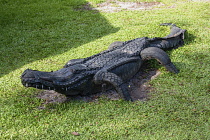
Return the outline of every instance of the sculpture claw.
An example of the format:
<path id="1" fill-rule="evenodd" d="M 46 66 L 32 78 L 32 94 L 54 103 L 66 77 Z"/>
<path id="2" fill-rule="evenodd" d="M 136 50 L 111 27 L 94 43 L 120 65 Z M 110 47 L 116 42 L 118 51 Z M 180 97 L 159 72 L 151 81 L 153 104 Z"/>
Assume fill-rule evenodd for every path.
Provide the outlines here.
<path id="1" fill-rule="evenodd" d="M 165 68 L 169 71 L 174 73 L 177 74 L 179 73 L 179 70 L 172 64 L 174 63 L 169 63 L 171 64 L 165 65 Z"/>

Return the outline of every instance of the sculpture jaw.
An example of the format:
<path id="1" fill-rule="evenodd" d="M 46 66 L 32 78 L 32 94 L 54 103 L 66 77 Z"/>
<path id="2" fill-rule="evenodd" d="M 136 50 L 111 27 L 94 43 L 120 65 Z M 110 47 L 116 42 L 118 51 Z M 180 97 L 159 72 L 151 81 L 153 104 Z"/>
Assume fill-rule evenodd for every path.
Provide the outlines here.
<path id="1" fill-rule="evenodd" d="M 82 82 L 86 82 L 86 80 L 85 79 L 81 80 L 83 79 L 77 81 L 77 78 L 79 78 L 79 76 L 73 74 L 72 70 L 68 68 L 64 68 L 54 72 L 45 72 L 33 70 L 29 69 L 25 70 L 21 76 L 21 80 L 22 84 L 26 87 L 31 87 L 39 89 L 48 90 L 53 90 L 60 93 L 67 95 L 76 95 L 80 94 L 84 90 L 81 86 Z M 80 87 L 74 86 L 78 84 Z M 87 90 L 86 87 L 85 89 Z"/>
<path id="2" fill-rule="evenodd" d="M 25 70 L 21 76 L 21 80 L 22 84 L 26 87 L 32 87 L 40 89 L 53 90 L 55 90 L 57 88 L 65 88 L 70 85 L 66 84 L 62 85 L 61 83 L 68 83 L 71 79 L 73 75 L 72 71 L 71 70 L 67 68 L 64 68 L 54 72 L 45 72 L 33 70 L 29 69 Z"/>
<path id="3" fill-rule="evenodd" d="M 45 78 L 40 75 L 46 74 L 51 72 L 44 72 L 28 69 L 26 70 L 25 70 L 21 76 L 21 80 L 22 84 L 26 87 L 33 87 L 39 89 L 54 90 L 54 87 L 52 79 L 51 81 L 50 78 Z"/>

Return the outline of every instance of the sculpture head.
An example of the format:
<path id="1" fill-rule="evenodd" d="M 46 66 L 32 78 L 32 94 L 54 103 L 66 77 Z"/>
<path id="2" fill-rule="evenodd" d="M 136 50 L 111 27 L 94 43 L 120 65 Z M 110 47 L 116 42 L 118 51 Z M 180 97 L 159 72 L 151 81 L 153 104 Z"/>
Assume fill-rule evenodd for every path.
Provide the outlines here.
<path id="1" fill-rule="evenodd" d="M 64 68 L 54 72 L 44 72 L 35 70 L 27 69 L 25 70 L 21 76 L 21 80 L 22 84 L 26 87 L 33 87 L 38 89 L 55 90 L 59 87 L 59 91 L 61 87 L 66 87 L 69 80 L 73 78 L 73 73 L 70 69 L 66 68 Z"/>

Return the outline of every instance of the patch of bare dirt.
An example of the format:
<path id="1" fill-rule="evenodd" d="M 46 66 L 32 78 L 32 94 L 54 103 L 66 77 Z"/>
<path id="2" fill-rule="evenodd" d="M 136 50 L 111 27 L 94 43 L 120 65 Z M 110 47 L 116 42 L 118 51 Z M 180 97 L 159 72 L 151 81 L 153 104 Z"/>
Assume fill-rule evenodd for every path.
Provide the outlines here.
<path id="1" fill-rule="evenodd" d="M 91 6 L 94 5 L 90 2 L 84 5 L 79 8 L 74 9 L 77 10 L 92 10 L 105 12 L 114 13 L 112 12 L 117 12 L 125 10 L 143 10 L 148 10 L 157 9 L 163 6 L 165 6 L 166 5 L 160 2 L 123 2 L 116 0 L 107 0 L 106 2 L 100 3 L 95 6 Z M 189 2 L 210 2 L 210 0 L 189 0 Z M 170 6 L 166 8 L 173 8 L 176 6 L 174 5 Z"/>
<path id="2" fill-rule="evenodd" d="M 90 3 L 90 2 L 84 5 L 80 8 L 79 8 L 75 10 L 93 10 L 105 12 L 118 12 L 124 10 L 147 10 L 155 8 L 153 7 L 157 7 L 157 8 L 164 5 L 163 3 L 157 2 L 122 2 L 115 0 L 107 0 L 106 2 L 97 4 L 94 8 L 92 5 L 92 3 Z"/>
<path id="3" fill-rule="evenodd" d="M 92 8 L 94 9 L 105 12 L 116 12 L 124 10 L 147 10 L 151 9 L 155 7 L 159 7 L 164 5 L 163 3 L 157 2 L 122 2 L 115 0 L 109 0 L 103 3 L 97 4 L 97 7 L 96 8 Z"/>
<path id="4" fill-rule="evenodd" d="M 67 99 L 68 98 L 64 95 L 56 92 L 52 90 L 46 90 L 42 91 L 35 97 L 45 100 L 45 103 L 43 104 L 54 103 L 62 103 L 66 101 Z"/>

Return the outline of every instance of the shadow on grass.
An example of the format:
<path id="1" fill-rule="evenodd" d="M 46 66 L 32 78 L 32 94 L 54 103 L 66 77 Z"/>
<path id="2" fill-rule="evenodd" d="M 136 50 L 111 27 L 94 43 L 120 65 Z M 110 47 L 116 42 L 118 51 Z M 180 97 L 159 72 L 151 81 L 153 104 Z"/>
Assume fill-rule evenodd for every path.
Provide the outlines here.
<path id="1" fill-rule="evenodd" d="M 23 0 L 19 1 L 12 0 L 10 1 L 3 1 L 0 3 L 1 7 L 3 7 L 0 11 L 0 33 L 0 77 L 31 62 L 51 56 L 60 54 L 70 50 L 70 49 L 75 48 L 111 33 L 117 32 L 119 29 L 114 27 L 97 11 L 93 11 L 86 9 L 81 8 L 81 5 L 85 5 L 87 2 L 84 0 L 76 0 L 52 1 L 48 2 L 43 0 L 39 1 L 30 0 L 28 1 Z"/>

